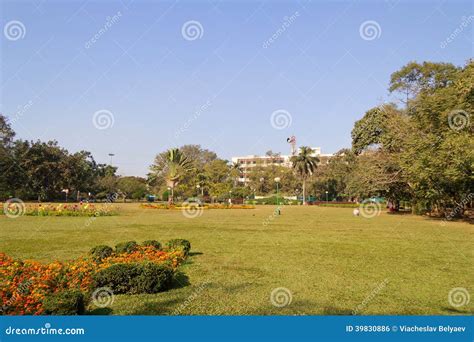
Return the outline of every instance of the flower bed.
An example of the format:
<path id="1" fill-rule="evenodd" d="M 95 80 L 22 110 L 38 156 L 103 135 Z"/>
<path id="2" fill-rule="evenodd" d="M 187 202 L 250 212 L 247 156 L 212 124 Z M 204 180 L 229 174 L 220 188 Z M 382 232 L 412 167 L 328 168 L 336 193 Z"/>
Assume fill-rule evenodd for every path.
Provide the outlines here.
<path id="1" fill-rule="evenodd" d="M 89 203 L 59 204 L 27 204 L 14 202 L 10 203 L 6 202 L 3 206 L 4 210 L 0 212 L 0 214 L 18 216 L 26 215 L 27 216 L 83 216 L 87 217 L 110 216 L 117 215 L 118 211 L 116 207 L 110 204 L 97 205 Z"/>
<path id="2" fill-rule="evenodd" d="M 248 204 L 240 205 L 233 205 L 214 203 L 216 204 L 202 204 L 194 203 L 170 205 L 168 204 L 155 204 L 147 203 L 145 204 L 141 204 L 140 207 L 146 209 L 155 209 L 178 210 L 182 210 L 191 207 L 198 207 L 201 209 L 255 209 L 255 205 L 246 205 Z"/>
<path id="3" fill-rule="evenodd" d="M 129 264 L 137 278 L 136 283 L 145 282 L 154 284 L 145 291 L 159 291 L 167 289 L 178 266 L 183 263 L 187 255 L 186 249 L 191 245 L 185 240 L 178 240 L 187 242 L 177 246 L 172 242 L 164 251 L 150 245 L 140 246 L 133 242 L 134 250 L 123 252 L 117 252 L 106 246 L 99 246 L 93 249 L 89 255 L 67 262 L 55 262 L 44 264 L 29 260 L 22 261 L 11 258 L 4 253 L 0 253 L 0 295 L 3 304 L 0 308 L 0 314 L 15 315 L 66 314 L 79 314 L 83 311 L 76 307 L 78 303 L 90 298 L 93 290 L 102 285 L 100 276 L 106 272 L 113 275 L 117 280 L 114 285 L 120 286 L 124 280 L 113 273 L 113 268 L 119 268 Z M 156 287 L 157 275 L 162 277 L 166 275 L 166 279 L 157 279 L 161 282 Z M 66 298 L 71 302 L 70 307 L 64 308 Z M 133 293 L 139 293 L 140 287 L 133 287 Z M 148 275 L 150 269 L 154 272 L 152 278 Z M 96 256 L 100 251 L 101 257 Z"/>

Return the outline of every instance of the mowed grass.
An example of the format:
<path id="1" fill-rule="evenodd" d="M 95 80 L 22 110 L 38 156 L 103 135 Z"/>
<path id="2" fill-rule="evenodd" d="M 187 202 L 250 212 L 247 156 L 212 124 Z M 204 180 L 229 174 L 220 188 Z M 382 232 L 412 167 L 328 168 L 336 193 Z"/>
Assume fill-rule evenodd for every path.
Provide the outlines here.
<path id="1" fill-rule="evenodd" d="M 391 215 L 384 213 L 372 219 L 352 216 L 352 209 L 312 207 L 284 207 L 280 216 L 272 218 L 274 207 L 262 206 L 252 210 L 205 210 L 199 218 L 187 218 L 179 211 L 142 209 L 136 204 L 123 204 L 120 216 L 95 218 L 65 217 L 21 217 L 13 220 L 0 215 L 0 250 L 14 257 L 45 261 L 71 259 L 87 253 L 94 245 L 105 244 L 113 246 L 119 242 L 129 240 L 141 241 L 155 239 L 163 242 L 172 238 L 185 238 L 192 242 L 192 255 L 181 269 L 185 275 L 179 276 L 173 289 L 167 292 L 150 295 L 118 295 L 107 310 L 91 310 L 95 314 L 103 313 L 125 315 L 147 314 L 166 315 L 170 314 L 213 315 L 327 315 L 350 314 L 358 307 L 356 314 L 367 315 L 396 314 L 418 315 L 433 314 L 474 314 L 474 298 L 467 305 L 456 308 L 448 303 L 448 294 L 452 288 L 465 288 L 474 297 L 473 253 L 474 249 L 474 226 L 461 222 L 443 222 L 412 215 Z M 270 300 L 271 292 L 277 288 L 286 288 L 291 294 L 292 302 L 284 307 L 275 307 Z"/>

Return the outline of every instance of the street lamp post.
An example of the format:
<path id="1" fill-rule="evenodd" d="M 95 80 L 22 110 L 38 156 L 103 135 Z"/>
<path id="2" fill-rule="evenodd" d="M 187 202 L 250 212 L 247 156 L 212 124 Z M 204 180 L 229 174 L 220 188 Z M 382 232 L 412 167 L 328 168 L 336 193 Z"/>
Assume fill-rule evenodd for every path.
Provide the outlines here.
<path id="1" fill-rule="evenodd" d="M 277 194 L 276 199 L 277 205 L 277 209 L 276 211 L 277 215 L 280 215 L 279 202 L 279 183 L 281 179 L 279 177 L 275 177 L 277 178 L 274 178 L 275 183 L 276 181 Z"/>
<path id="2" fill-rule="evenodd" d="M 200 185 L 198 184 L 196 185 L 197 191 L 197 197 L 199 197 L 199 193 Z"/>
<path id="3" fill-rule="evenodd" d="M 64 189 L 61 191 L 65 193 L 65 201 L 66 203 L 68 201 L 68 197 L 69 189 Z"/>
<path id="4" fill-rule="evenodd" d="M 328 191 L 325 191 L 326 195 L 326 203 L 328 203 Z"/>
<path id="5" fill-rule="evenodd" d="M 110 156 L 110 166 L 112 166 L 113 157 L 116 155 L 112 153 L 107 154 Z"/>

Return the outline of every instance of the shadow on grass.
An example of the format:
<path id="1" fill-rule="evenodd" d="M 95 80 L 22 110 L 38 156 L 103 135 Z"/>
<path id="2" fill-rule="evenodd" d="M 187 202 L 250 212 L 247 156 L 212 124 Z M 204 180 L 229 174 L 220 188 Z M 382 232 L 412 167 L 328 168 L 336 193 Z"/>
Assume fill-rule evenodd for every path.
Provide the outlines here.
<path id="1" fill-rule="evenodd" d="M 185 273 L 178 271 L 175 275 L 172 282 L 171 289 L 177 289 L 186 287 L 190 285 L 189 278 Z"/>
<path id="2" fill-rule="evenodd" d="M 401 211 L 395 212 L 397 211 L 392 212 L 389 211 L 385 212 L 389 215 L 397 216 L 412 215 L 413 215 L 411 211 Z"/>
<path id="3" fill-rule="evenodd" d="M 167 300 L 159 303 L 150 301 L 151 302 L 144 302 L 132 312 L 131 311 L 130 315 L 169 315 L 174 313 L 178 304 L 182 303 L 182 300 L 178 299 L 170 299 L 172 300 Z"/>
<path id="4" fill-rule="evenodd" d="M 353 310 L 345 308 L 334 307 L 332 306 L 328 306 L 323 308 L 323 315 L 345 315 L 343 316 L 353 315 Z"/>
<path id="5" fill-rule="evenodd" d="M 96 308 L 92 310 L 86 312 L 86 315 L 111 315 L 113 311 L 111 308 L 107 308 L 107 307 L 105 308 Z"/>
<path id="6" fill-rule="evenodd" d="M 194 257 L 199 256 L 204 254 L 201 252 L 191 252 L 188 254 L 188 258 L 184 261 L 183 265 L 190 265 L 194 263 Z"/>
<path id="7" fill-rule="evenodd" d="M 470 310 L 466 309 L 465 310 L 459 309 L 457 309 L 453 307 L 442 307 L 441 310 L 452 314 L 466 315 L 467 314 L 474 314 L 474 310 Z"/>
<path id="8" fill-rule="evenodd" d="M 269 305 L 252 311 L 245 314 L 252 315 L 264 316 L 273 315 L 283 315 L 298 316 L 321 315 L 345 315 L 343 316 L 353 315 L 352 309 L 330 306 L 326 306 L 322 307 L 317 303 L 305 300 L 301 300 L 297 301 L 294 301 L 289 305 L 280 308 L 272 305 L 269 302 Z"/>

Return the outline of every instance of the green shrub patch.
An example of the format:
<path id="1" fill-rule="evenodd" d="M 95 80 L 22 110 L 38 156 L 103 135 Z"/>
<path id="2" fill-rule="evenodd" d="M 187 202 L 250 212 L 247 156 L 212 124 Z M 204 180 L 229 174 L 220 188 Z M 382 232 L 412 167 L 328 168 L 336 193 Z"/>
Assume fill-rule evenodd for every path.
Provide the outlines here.
<path id="1" fill-rule="evenodd" d="M 169 241 L 168 240 L 167 245 L 168 249 L 173 250 L 182 250 L 186 257 L 188 255 L 191 248 L 191 245 L 189 241 L 184 239 L 173 239 Z"/>
<path id="2" fill-rule="evenodd" d="M 151 246 L 158 250 L 161 250 L 162 248 L 162 247 L 161 243 L 155 240 L 146 240 L 140 245 L 145 246 Z"/>
<path id="3" fill-rule="evenodd" d="M 147 293 L 155 293 L 167 290 L 171 286 L 173 275 L 173 269 L 166 265 L 161 265 L 150 262 L 141 262 L 139 263 L 127 263 L 115 264 L 98 272 L 94 277 L 94 284 L 96 288 L 103 287 L 109 287 L 116 294 L 128 293 L 132 294 Z"/>
<path id="4" fill-rule="evenodd" d="M 51 294 L 44 298 L 43 303 L 44 313 L 51 315 L 79 315 L 84 314 L 85 310 L 84 297 L 83 293 L 78 289 L 67 289 L 57 293 Z"/>
<path id="5" fill-rule="evenodd" d="M 117 244 L 115 248 L 115 252 L 118 254 L 123 253 L 131 253 L 137 249 L 138 245 L 135 241 L 127 241 L 129 242 L 124 242 Z"/>

